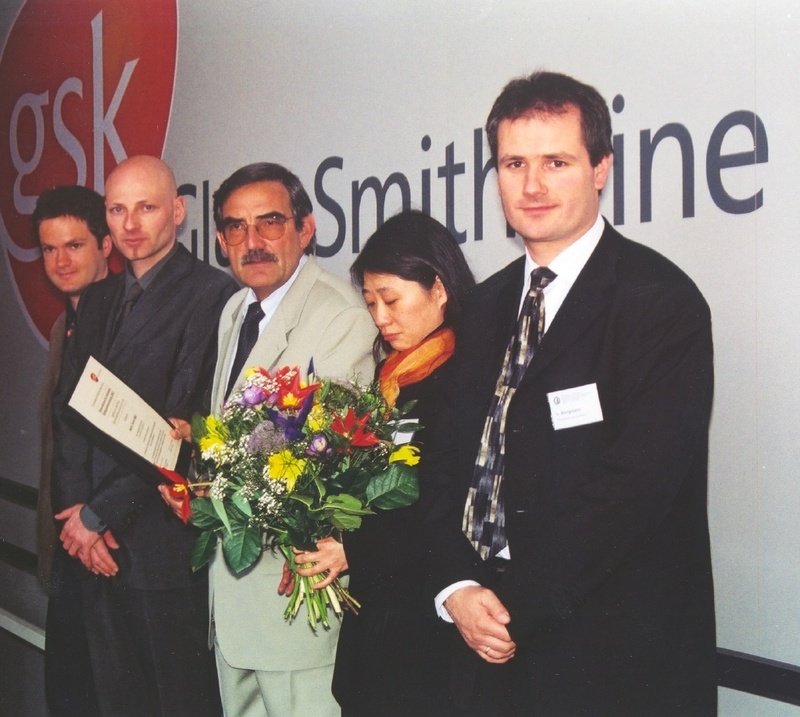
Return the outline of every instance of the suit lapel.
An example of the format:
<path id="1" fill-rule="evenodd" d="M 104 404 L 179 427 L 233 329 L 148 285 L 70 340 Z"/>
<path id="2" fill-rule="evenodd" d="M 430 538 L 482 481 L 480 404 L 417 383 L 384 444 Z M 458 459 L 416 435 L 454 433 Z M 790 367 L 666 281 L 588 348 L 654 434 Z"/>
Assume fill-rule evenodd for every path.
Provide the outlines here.
<path id="1" fill-rule="evenodd" d="M 224 309 L 219 321 L 218 354 L 213 381 L 211 406 L 213 412 L 220 413 L 225 399 L 224 393 L 227 386 L 227 379 L 233 359 L 236 346 L 235 342 L 243 319 L 242 312 L 242 304 L 248 294 L 246 289 L 236 294 L 236 301 L 231 301 Z"/>
<path id="2" fill-rule="evenodd" d="M 262 367 L 269 370 L 276 368 L 280 358 L 288 346 L 288 337 L 297 324 L 310 291 L 321 271 L 313 256 L 309 258 L 278 307 L 254 346 L 235 384 L 240 384 L 246 370 L 254 366 Z M 228 329 L 222 329 L 220 340 L 220 356 L 217 363 L 214 386 L 213 405 L 220 410 L 225 399 L 224 392 L 227 386 L 228 373 L 236 351 L 240 326 L 243 320 L 242 311 L 242 303 L 248 294 L 242 293 L 242 301 L 237 302 L 228 318 Z M 300 366 L 301 371 L 305 371 L 308 367 Z"/>
<path id="3" fill-rule="evenodd" d="M 519 298 L 523 287 L 524 255 L 478 286 L 465 307 L 463 330 L 457 341 L 455 370 L 460 374 L 462 385 L 460 401 L 464 401 L 462 413 L 471 417 L 468 432 L 479 436 L 494 393 L 508 343 L 516 327 Z"/>
<path id="4" fill-rule="evenodd" d="M 284 317 L 280 304 L 275 313 L 265 328 L 252 350 L 245 365 L 245 369 L 254 366 L 259 366 L 271 370 L 276 362 L 288 345 L 287 336 L 287 329 Z"/>
<path id="5" fill-rule="evenodd" d="M 577 278 L 552 323 L 549 327 L 525 374 L 523 381 L 541 372 L 573 345 L 581 340 L 582 336 L 593 324 L 599 315 L 605 312 L 612 297 L 611 289 L 616 281 L 616 261 L 619 245 L 619 235 L 607 223 L 605 230 L 597 246 Z"/>
<path id="6" fill-rule="evenodd" d="M 310 256 L 286 294 L 281 301 L 275 313 L 262 334 L 251 353 L 252 360 L 249 365 L 258 365 L 267 368 L 276 368 L 288 344 L 290 334 L 298 324 L 302 313 L 313 286 L 322 272 L 314 257 Z M 305 372 L 308 366 L 299 366 L 301 372 Z"/>
<path id="7" fill-rule="evenodd" d="M 113 344 L 115 323 L 120 313 L 125 294 L 125 281 L 124 274 L 114 275 L 112 284 L 110 280 L 102 299 L 98 304 L 104 312 L 101 323 L 105 328 L 101 335 L 96 336 L 95 341 L 100 341 L 99 351 L 94 357 L 103 362 L 111 358 Z"/>
<path id="8" fill-rule="evenodd" d="M 498 288 L 494 301 L 490 298 L 487 304 L 493 307 L 487 315 L 489 322 L 487 329 L 487 336 L 491 336 L 490 346 L 494 348 L 490 370 L 492 375 L 499 376 L 507 348 L 512 336 L 517 330 L 519 305 L 525 279 L 524 272 L 525 260 L 524 256 L 511 265 L 509 274 Z"/>
<path id="9" fill-rule="evenodd" d="M 174 295 L 176 284 L 190 271 L 192 258 L 183 246 L 179 245 L 176 254 L 171 257 L 141 296 L 134 309 L 121 325 L 109 348 L 109 359 L 113 361 L 118 355 L 124 352 L 133 340 L 141 340 L 142 335 L 146 335 L 158 324 L 157 317 L 163 311 L 172 309 L 171 300 Z M 120 282 L 122 287 L 120 301 L 124 301 L 125 281 Z M 119 304 L 113 314 L 114 321 L 119 314 Z"/>

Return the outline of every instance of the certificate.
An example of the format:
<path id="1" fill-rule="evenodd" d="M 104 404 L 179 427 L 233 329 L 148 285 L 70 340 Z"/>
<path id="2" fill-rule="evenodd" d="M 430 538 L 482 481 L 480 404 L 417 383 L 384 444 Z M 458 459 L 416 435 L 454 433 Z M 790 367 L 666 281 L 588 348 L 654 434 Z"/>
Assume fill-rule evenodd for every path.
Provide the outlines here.
<path id="1" fill-rule="evenodd" d="M 170 436 L 171 424 L 121 380 L 94 358 L 90 357 L 69 401 L 69 406 L 99 430 L 153 466 L 177 470 L 183 441 Z"/>

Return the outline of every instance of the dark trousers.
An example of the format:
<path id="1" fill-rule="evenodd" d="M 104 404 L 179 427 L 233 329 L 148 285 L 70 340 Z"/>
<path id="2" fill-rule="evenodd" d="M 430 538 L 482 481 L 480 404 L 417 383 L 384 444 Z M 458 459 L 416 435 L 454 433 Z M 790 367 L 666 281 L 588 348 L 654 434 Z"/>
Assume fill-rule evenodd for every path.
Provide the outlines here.
<path id="1" fill-rule="evenodd" d="M 451 695 L 460 709 L 457 714 L 467 717 L 529 717 L 535 713 L 524 662 L 523 650 L 518 648 L 516 655 L 505 664 L 497 665 L 487 663 L 468 647 L 458 634 L 455 640 L 451 679 Z M 505 559 L 493 558 L 481 564 L 482 573 L 481 584 L 494 591 L 501 584 L 509 564 Z"/>
<path id="2" fill-rule="evenodd" d="M 83 566 L 65 552 L 59 543 L 54 554 L 46 622 L 45 655 L 45 691 L 48 710 L 51 717 L 97 717 L 99 713 L 95 696 L 80 586 L 85 573 Z"/>
<path id="3" fill-rule="evenodd" d="M 91 658 L 101 713 L 108 717 L 220 717 L 221 707 L 213 654 L 208 647 L 208 589 L 206 580 L 199 580 L 189 588 L 162 590 L 139 590 L 126 585 L 118 578 L 93 578 L 83 583 L 83 600 Z"/>

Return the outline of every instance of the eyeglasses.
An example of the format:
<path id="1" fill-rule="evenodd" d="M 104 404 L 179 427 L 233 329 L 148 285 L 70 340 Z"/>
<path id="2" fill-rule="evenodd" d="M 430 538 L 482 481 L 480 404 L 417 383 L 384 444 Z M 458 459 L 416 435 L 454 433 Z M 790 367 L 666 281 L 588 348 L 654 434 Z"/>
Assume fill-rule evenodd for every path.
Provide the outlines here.
<path id="1" fill-rule="evenodd" d="M 286 224 L 291 218 L 278 213 L 274 213 L 262 217 L 258 217 L 252 225 L 242 220 L 232 220 L 223 227 L 223 234 L 226 244 L 233 246 L 243 243 L 247 238 L 249 226 L 253 226 L 260 237 L 266 240 L 273 241 L 280 239 L 284 235 L 286 228 Z"/>

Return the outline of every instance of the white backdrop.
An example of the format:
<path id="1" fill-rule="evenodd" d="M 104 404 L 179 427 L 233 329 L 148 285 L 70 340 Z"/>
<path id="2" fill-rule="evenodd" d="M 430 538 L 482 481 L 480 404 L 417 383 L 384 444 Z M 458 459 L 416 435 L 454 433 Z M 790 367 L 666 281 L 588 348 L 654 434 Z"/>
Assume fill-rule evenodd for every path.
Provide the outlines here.
<path id="1" fill-rule="evenodd" d="M 695 279 L 711 305 L 714 321 L 717 384 L 712 430 L 710 506 L 720 646 L 800 665 L 800 538 L 797 523 L 800 494 L 797 472 L 800 392 L 794 368 L 800 349 L 800 332 L 795 330 L 800 256 L 794 195 L 798 184 L 800 107 L 793 81 L 799 76 L 800 18 L 792 0 L 672 0 L 655 4 L 632 0 L 495 0 L 445 1 L 305 0 L 283 3 L 249 0 L 181 0 L 175 93 L 164 155 L 181 182 L 198 187 L 181 239 L 189 245 L 192 229 L 203 238 L 203 182 L 213 191 L 233 169 L 256 160 L 284 163 L 300 175 L 315 204 L 320 245 L 334 247 L 344 221 L 341 250 L 325 262 L 343 276 L 353 258 L 353 194 L 362 195 L 358 223 L 362 244 L 376 226 L 376 193 L 362 186 L 400 172 L 407 180 L 412 206 L 423 206 L 423 185 L 429 181 L 431 214 L 467 235 L 463 248 L 478 278 L 484 278 L 521 252 L 518 241 L 506 238 L 492 171 L 481 181 L 489 152 L 479 134 L 495 95 L 510 78 L 540 68 L 563 71 L 596 86 L 610 103 L 618 96 L 611 119 L 624 147 L 624 186 L 618 169 L 603 196 L 603 212 L 614 221 L 614 191 L 624 191 L 624 223 L 617 212 L 617 229 L 669 256 Z M 45 353 L 22 317 L 7 272 L 0 272 L 3 320 L 0 332 L 2 435 L 11 441 L 3 448 L 0 475 L 31 484 L 36 482 L 35 412 L 31 398 L 39 384 Z M 758 116 L 766 135 L 757 160 L 720 170 L 723 189 L 738 200 L 760 194 L 764 204 L 749 213 L 729 214 L 715 203 L 706 177 L 707 152 L 712 134 L 723 118 L 738 110 Z M 642 221 L 640 141 L 676 124 L 693 151 L 689 174 L 683 173 L 679 141 L 667 137 L 655 149 L 652 164 L 652 220 Z M 725 134 L 720 154 L 753 153 L 753 131 L 740 124 Z M 385 193 L 385 217 L 400 209 L 402 193 L 395 182 Z M 15 14 L 6 10 L 0 34 L 8 32 Z M 726 696 L 729 705 L 752 698 Z M 448 184 L 454 197 L 448 213 Z M 476 231 L 476 207 L 483 217 Z"/>

